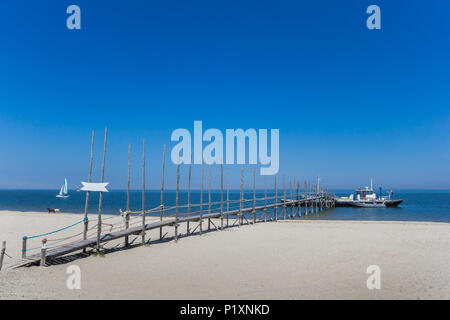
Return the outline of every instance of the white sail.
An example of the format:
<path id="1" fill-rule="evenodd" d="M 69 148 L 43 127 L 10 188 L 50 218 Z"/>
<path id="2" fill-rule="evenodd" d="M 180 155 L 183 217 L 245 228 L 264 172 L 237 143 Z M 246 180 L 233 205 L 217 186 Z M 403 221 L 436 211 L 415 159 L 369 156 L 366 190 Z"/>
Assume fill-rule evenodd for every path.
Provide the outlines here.
<path id="1" fill-rule="evenodd" d="M 67 179 L 65 179 L 64 183 L 64 187 L 63 194 L 66 195 L 68 194 Z"/>
<path id="2" fill-rule="evenodd" d="M 68 194 L 67 179 L 65 179 L 63 185 L 62 185 L 58 195 L 55 197 L 58 197 L 65 198 L 69 196 Z"/>

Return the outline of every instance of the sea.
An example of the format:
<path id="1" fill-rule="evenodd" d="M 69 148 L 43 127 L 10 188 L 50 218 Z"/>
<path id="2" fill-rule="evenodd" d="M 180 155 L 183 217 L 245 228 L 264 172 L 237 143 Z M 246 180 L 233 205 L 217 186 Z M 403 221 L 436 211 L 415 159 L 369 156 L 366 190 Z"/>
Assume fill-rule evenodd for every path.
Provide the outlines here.
<path id="1" fill-rule="evenodd" d="M 340 207 L 318 213 L 300 217 L 300 219 L 389 221 L 423 221 L 450 222 L 450 190 L 397 190 L 392 198 L 404 200 L 397 208 L 354 208 Z M 84 213 L 86 193 L 82 191 L 69 190 L 69 198 L 56 198 L 57 190 L 0 190 L 0 210 L 47 212 L 47 208 L 56 208 L 65 213 L 80 214 Z M 127 206 L 127 192 L 123 190 L 113 190 L 107 193 L 103 193 L 102 212 L 106 214 L 120 214 L 120 210 L 125 210 Z M 160 191 L 153 190 L 145 192 L 145 209 L 154 211 L 150 215 L 159 216 L 160 212 L 161 195 Z M 212 190 L 209 196 L 207 189 L 203 194 L 203 203 L 202 212 L 220 210 L 220 191 Z M 130 193 L 130 211 L 142 211 L 142 191 L 133 189 Z M 176 191 L 169 190 L 164 192 L 163 199 L 167 215 L 176 213 L 174 209 L 169 209 L 176 204 Z M 191 212 L 198 212 L 201 195 L 200 190 L 192 190 L 190 196 Z M 239 209 L 240 190 L 229 190 L 230 209 Z M 88 213 L 98 213 L 99 193 L 91 193 L 88 209 Z M 296 209 L 285 209 L 279 208 L 277 212 L 278 218 L 282 219 L 291 215 L 297 215 Z M 244 190 L 245 207 L 253 205 L 253 190 Z M 179 205 L 187 205 L 188 192 L 184 190 L 179 192 L 178 201 Z M 264 205 L 264 190 L 256 190 L 257 206 Z M 333 190 L 337 196 L 349 196 L 353 190 Z M 274 191 L 268 191 L 268 204 L 273 203 Z M 266 214 L 269 220 L 274 215 L 273 210 L 267 210 Z M 224 204 L 226 210 L 226 190 L 223 194 Z M 279 200 L 283 195 L 283 191 L 279 189 L 278 194 Z M 180 213 L 186 212 L 187 207 L 179 209 Z M 262 217 L 263 212 L 257 212 L 257 217 Z M 211 209 L 207 204 L 211 196 Z"/>

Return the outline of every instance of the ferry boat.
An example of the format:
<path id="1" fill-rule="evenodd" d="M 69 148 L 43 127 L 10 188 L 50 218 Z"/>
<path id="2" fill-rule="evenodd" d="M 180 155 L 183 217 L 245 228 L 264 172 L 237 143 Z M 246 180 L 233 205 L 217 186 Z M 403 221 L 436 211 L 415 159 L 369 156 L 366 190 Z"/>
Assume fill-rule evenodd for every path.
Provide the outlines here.
<path id="1" fill-rule="evenodd" d="M 336 198 L 336 206 L 347 207 L 362 207 L 367 208 L 371 207 L 375 208 L 386 207 L 396 207 L 404 200 L 400 199 L 391 199 L 392 191 L 390 192 L 389 196 L 382 196 L 380 188 L 380 196 L 377 196 L 373 189 L 372 179 L 371 182 L 371 187 L 359 188 L 355 190 L 356 194 L 356 200 L 352 194 L 347 197 L 340 197 Z"/>

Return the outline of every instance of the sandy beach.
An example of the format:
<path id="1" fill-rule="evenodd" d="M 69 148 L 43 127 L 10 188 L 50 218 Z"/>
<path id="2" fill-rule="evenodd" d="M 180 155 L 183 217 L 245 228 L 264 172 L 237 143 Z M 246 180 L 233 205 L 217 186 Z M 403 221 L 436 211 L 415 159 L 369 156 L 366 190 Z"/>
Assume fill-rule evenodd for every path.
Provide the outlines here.
<path id="1" fill-rule="evenodd" d="M 450 224 L 422 222 L 308 221 L 299 220 L 274 222 L 230 228 L 223 231 L 208 232 L 200 236 L 182 237 L 179 242 L 169 241 L 142 246 L 137 245 L 141 239 L 133 235 L 134 248 L 111 252 L 101 256 L 92 255 L 69 262 L 47 267 L 10 268 L 20 260 L 22 236 L 54 230 L 81 220 L 82 215 L 0 211 L 0 241 L 7 241 L 7 252 L 12 258 L 6 257 L 0 275 L 0 299 L 450 299 Z M 81 268 L 81 290 L 69 290 L 66 285 L 68 267 L 75 264 Z M 365 284 L 369 275 L 366 271 L 369 265 L 378 265 L 381 271 L 381 289 L 369 290 Z M 105 249 L 123 247 L 123 239 L 106 243 Z M 83 228 L 79 225 L 67 231 L 66 235 L 80 232 Z M 158 239 L 159 230 L 155 230 L 148 235 L 153 239 Z M 104 216 L 110 220 L 121 221 L 119 216 Z M 167 237 L 171 236 L 173 228 L 166 228 Z M 91 223 L 97 219 L 93 214 L 90 218 Z M 180 229 L 185 232 L 184 223 Z"/>

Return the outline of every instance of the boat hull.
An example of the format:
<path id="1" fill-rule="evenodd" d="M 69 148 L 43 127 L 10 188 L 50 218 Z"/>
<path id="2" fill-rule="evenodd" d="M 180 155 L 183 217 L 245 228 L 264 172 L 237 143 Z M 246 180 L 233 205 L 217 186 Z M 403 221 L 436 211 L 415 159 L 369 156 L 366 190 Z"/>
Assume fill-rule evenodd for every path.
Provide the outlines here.
<path id="1" fill-rule="evenodd" d="M 396 199 L 394 200 L 386 200 L 385 202 L 385 206 L 388 207 L 397 207 L 402 201 L 403 203 L 403 199 Z"/>
<path id="2" fill-rule="evenodd" d="M 403 199 L 388 200 L 378 201 L 373 204 L 373 202 L 360 201 L 354 200 L 350 200 L 336 199 L 336 207 L 366 207 L 364 208 L 373 207 L 377 208 L 390 207 L 398 207 L 399 204 L 403 202 Z"/>

